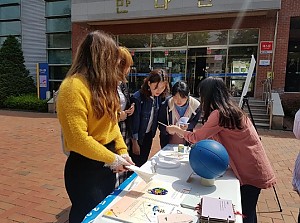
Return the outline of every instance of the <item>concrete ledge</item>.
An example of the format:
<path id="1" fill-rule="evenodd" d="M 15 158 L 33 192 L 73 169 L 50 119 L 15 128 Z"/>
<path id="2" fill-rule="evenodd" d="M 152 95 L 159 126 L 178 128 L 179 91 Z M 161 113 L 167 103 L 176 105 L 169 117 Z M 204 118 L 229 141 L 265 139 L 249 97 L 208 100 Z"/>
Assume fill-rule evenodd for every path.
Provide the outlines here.
<path id="1" fill-rule="evenodd" d="M 272 129 L 275 129 L 282 130 L 283 128 L 284 113 L 281 101 L 279 94 L 280 93 L 272 93 L 273 106 L 272 113 Z"/>
<path id="2" fill-rule="evenodd" d="M 54 100 L 52 97 L 47 103 L 48 105 L 48 113 L 55 113 L 56 111 Z"/>

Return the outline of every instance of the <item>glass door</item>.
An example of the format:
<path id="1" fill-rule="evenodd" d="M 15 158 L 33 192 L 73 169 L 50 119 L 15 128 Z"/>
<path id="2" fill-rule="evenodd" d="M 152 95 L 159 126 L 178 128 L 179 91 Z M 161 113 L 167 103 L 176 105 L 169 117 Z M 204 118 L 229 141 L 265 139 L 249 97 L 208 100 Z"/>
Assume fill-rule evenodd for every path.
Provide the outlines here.
<path id="1" fill-rule="evenodd" d="M 161 50 L 156 50 L 152 51 L 152 68 L 154 69 L 161 68 L 166 70 L 169 75 L 171 85 L 175 84 L 177 81 L 182 80 L 186 80 L 186 74 L 185 76 L 186 66 L 186 50 L 184 49 L 173 49 L 171 50 L 167 49 L 163 49 Z"/>
<path id="2" fill-rule="evenodd" d="M 209 76 L 222 77 L 220 78 L 226 79 L 226 75 L 225 71 L 226 69 L 227 47 L 220 47 L 212 48 L 205 47 L 201 48 L 192 48 L 188 49 L 187 69 L 188 77 L 189 75 L 188 83 L 191 89 L 192 94 L 197 97 L 199 96 L 198 88 L 201 81 L 205 78 Z"/>
<path id="3" fill-rule="evenodd" d="M 129 93 L 133 93 L 140 89 L 146 76 L 147 77 L 150 71 L 150 50 L 148 51 L 137 51 L 130 49 L 134 64 L 131 68 L 131 70 L 129 76 Z"/>
<path id="4" fill-rule="evenodd" d="M 238 46 L 236 47 L 229 47 L 228 56 L 228 69 L 227 76 L 228 76 L 226 84 L 231 91 L 231 94 L 236 97 L 240 97 L 242 93 L 248 72 L 250 65 L 251 59 L 251 55 L 253 55 L 257 58 L 257 46 Z M 247 95 L 250 97 L 254 97 L 254 88 L 255 84 L 256 68 L 254 68 L 254 72 L 249 86 Z"/>

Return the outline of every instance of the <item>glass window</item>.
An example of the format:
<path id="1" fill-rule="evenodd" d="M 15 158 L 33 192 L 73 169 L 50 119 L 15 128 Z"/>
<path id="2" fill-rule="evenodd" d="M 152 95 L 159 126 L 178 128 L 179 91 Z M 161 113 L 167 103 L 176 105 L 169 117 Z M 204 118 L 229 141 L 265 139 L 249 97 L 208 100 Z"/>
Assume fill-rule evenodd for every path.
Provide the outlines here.
<path id="1" fill-rule="evenodd" d="M 290 23 L 290 29 L 289 40 L 287 62 L 286 70 L 285 87 L 285 91 L 288 92 L 300 92 L 300 17 L 292 17 Z"/>
<path id="2" fill-rule="evenodd" d="M 210 54 L 206 56 L 206 69 L 205 67 L 208 76 L 224 76 L 226 65 L 226 63 L 227 49 L 211 49 L 211 53 Z"/>
<path id="3" fill-rule="evenodd" d="M 2 44 L 3 44 L 7 37 L 0 37 L 0 48 Z M 15 36 L 20 43 L 21 43 L 21 37 L 19 36 Z"/>
<path id="4" fill-rule="evenodd" d="M 152 37 L 152 47 L 177 47 L 186 46 L 187 42 L 187 33 L 167 33 L 163 34 L 153 34 Z"/>
<path id="5" fill-rule="evenodd" d="M 49 88 L 50 92 L 53 92 L 53 90 L 56 91 L 58 90 L 62 81 L 57 81 L 49 80 Z"/>
<path id="6" fill-rule="evenodd" d="M 259 34 L 259 30 L 257 29 L 244 29 L 242 30 L 230 30 L 229 33 L 229 44 L 257 44 L 258 42 Z"/>
<path id="7" fill-rule="evenodd" d="M 186 62 L 185 64 L 186 58 L 186 50 L 180 50 L 178 51 L 170 51 L 169 50 L 168 55 L 166 58 L 166 69 L 171 78 L 171 84 L 172 86 L 177 82 L 180 80 L 185 80 L 185 70 Z"/>
<path id="8" fill-rule="evenodd" d="M 257 56 L 257 46 L 244 46 L 240 47 L 229 47 L 229 53 L 228 51 L 229 57 L 230 58 L 234 57 L 245 58 L 249 58 L 247 59 L 251 60 L 251 55 Z"/>
<path id="9" fill-rule="evenodd" d="M 5 41 L 7 37 L 0 37 L 0 48 L 4 42 Z"/>
<path id="10" fill-rule="evenodd" d="M 70 66 L 49 66 L 49 79 L 56 80 L 63 80 L 65 77 L 67 73 L 70 68 Z"/>
<path id="11" fill-rule="evenodd" d="M 48 63 L 51 64 L 71 64 L 72 53 L 71 50 L 48 50 Z"/>
<path id="12" fill-rule="evenodd" d="M 230 47 L 228 53 L 228 66 L 229 72 L 227 73 L 228 77 L 228 83 L 226 84 L 230 83 L 232 92 L 232 95 L 236 96 L 240 96 L 242 92 L 250 65 L 252 53 L 256 59 L 257 55 L 257 46 L 248 46 L 246 47 Z M 254 94 L 254 87 L 255 79 L 256 78 L 252 77 L 249 87 L 248 92 L 248 96 L 253 96 Z M 254 76 L 256 72 L 256 68 L 254 68 Z"/>
<path id="13" fill-rule="evenodd" d="M 47 37 L 47 47 L 50 48 L 71 48 L 71 34 L 69 33 L 65 34 L 57 33 L 55 34 L 48 34 Z"/>
<path id="14" fill-rule="evenodd" d="M 0 5 L 9 4 L 16 3 L 20 3 L 20 0 L 1 0 L 0 3 Z"/>
<path id="15" fill-rule="evenodd" d="M 21 33 L 21 25 L 20 21 L 12 21 L 10 22 L 0 22 L 0 35 L 20 35 Z"/>
<path id="16" fill-rule="evenodd" d="M 0 19 L 4 20 L 15 19 L 19 19 L 20 17 L 20 6 L 18 5 L 15 6 L 1 7 L 0 8 Z"/>
<path id="17" fill-rule="evenodd" d="M 69 15 L 71 14 L 71 10 L 70 1 L 68 0 L 66 1 L 60 1 L 50 2 L 46 2 L 46 16 L 50 16 L 65 15 Z"/>
<path id="18" fill-rule="evenodd" d="M 166 50 L 167 51 L 152 51 L 152 65 L 153 69 L 158 69 L 163 68 L 164 70 L 167 66 L 167 56 L 166 54 L 170 52 Z"/>
<path id="19" fill-rule="evenodd" d="M 147 77 L 150 71 L 150 67 L 149 69 L 150 63 L 150 52 L 134 52 L 132 57 L 134 62 L 130 73 L 128 78 L 129 84 L 129 91 L 132 93 L 140 89 L 140 88 L 143 83 L 144 78 Z"/>
<path id="20" fill-rule="evenodd" d="M 138 35 L 119 35 L 119 41 L 120 45 L 125 46 L 128 48 L 146 48 L 150 47 L 150 34 L 140 34 Z"/>
<path id="21" fill-rule="evenodd" d="M 205 31 L 203 32 L 192 32 L 188 34 L 188 45 L 191 46 L 211 45 L 227 45 L 228 33 L 228 31 Z"/>
<path id="22" fill-rule="evenodd" d="M 71 31 L 71 18 L 58 18 L 54 19 L 47 19 L 46 24 L 47 22 L 47 32 L 64 32 Z"/>

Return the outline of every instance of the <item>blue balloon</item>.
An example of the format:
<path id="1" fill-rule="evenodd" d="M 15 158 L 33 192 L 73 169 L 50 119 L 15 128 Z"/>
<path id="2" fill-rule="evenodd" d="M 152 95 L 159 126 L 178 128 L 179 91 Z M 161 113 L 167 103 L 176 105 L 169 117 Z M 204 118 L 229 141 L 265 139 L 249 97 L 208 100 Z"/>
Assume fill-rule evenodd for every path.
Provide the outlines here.
<path id="1" fill-rule="evenodd" d="M 201 140 L 193 145 L 190 152 L 189 157 L 189 162 L 194 172 L 198 175 L 204 178 L 209 179 L 214 179 L 223 175 L 228 167 L 229 161 L 229 156 L 224 146 L 218 142 L 214 140 Z"/>

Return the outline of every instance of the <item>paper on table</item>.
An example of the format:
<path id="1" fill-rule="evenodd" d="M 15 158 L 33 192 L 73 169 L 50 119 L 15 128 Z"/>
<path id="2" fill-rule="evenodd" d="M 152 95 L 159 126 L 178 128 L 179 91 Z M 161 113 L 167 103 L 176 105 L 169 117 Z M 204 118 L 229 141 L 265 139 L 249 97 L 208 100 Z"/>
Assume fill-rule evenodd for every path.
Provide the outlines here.
<path id="1" fill-rule="evenodd" d="M 151 181 L 153 176 L 156 174 L 154 173 L 152 173 L 145 171 L 138 167 L 133 165 L 129 165 L 131 166 L 126 166 L 126 168 L 132 171 L 133 171 L 141 178 L 146 182 L 147 182 L 147 183 Z"/>
<path id="2" fill-rule="evenodd" d="M 157 180 L 152 180 L 151 182 L 147 183 L 141 180 L 140 183 L 133 188 L 125 194 L 104 213 L 105 217 L 117 220 L 119 222 L 142 223 L 146 222 L 150 222 L 157 223 L 158 221 L 157 217 L 162 214 L 166 215 L 170 214 L 181 213 L 179 205 L 183 198 L 185 194 L 190 192 L 191 188 L 188 186 L 176 183 L 170 183 Z M 161 193 L 152 193 L 153 189 L 159 191 L 163 190 L 167 193 L 159 194 Z M 168 220 L 168 216 L 166 216 Z"/>
<path id="3" fill-rule="evenodd" d="M 193 222 L 193 216 L 185 214 L 174 213 L 172 214 L 166 214 L 158 215 L 158 223 L 176 223 L 189 222 Z"/>

